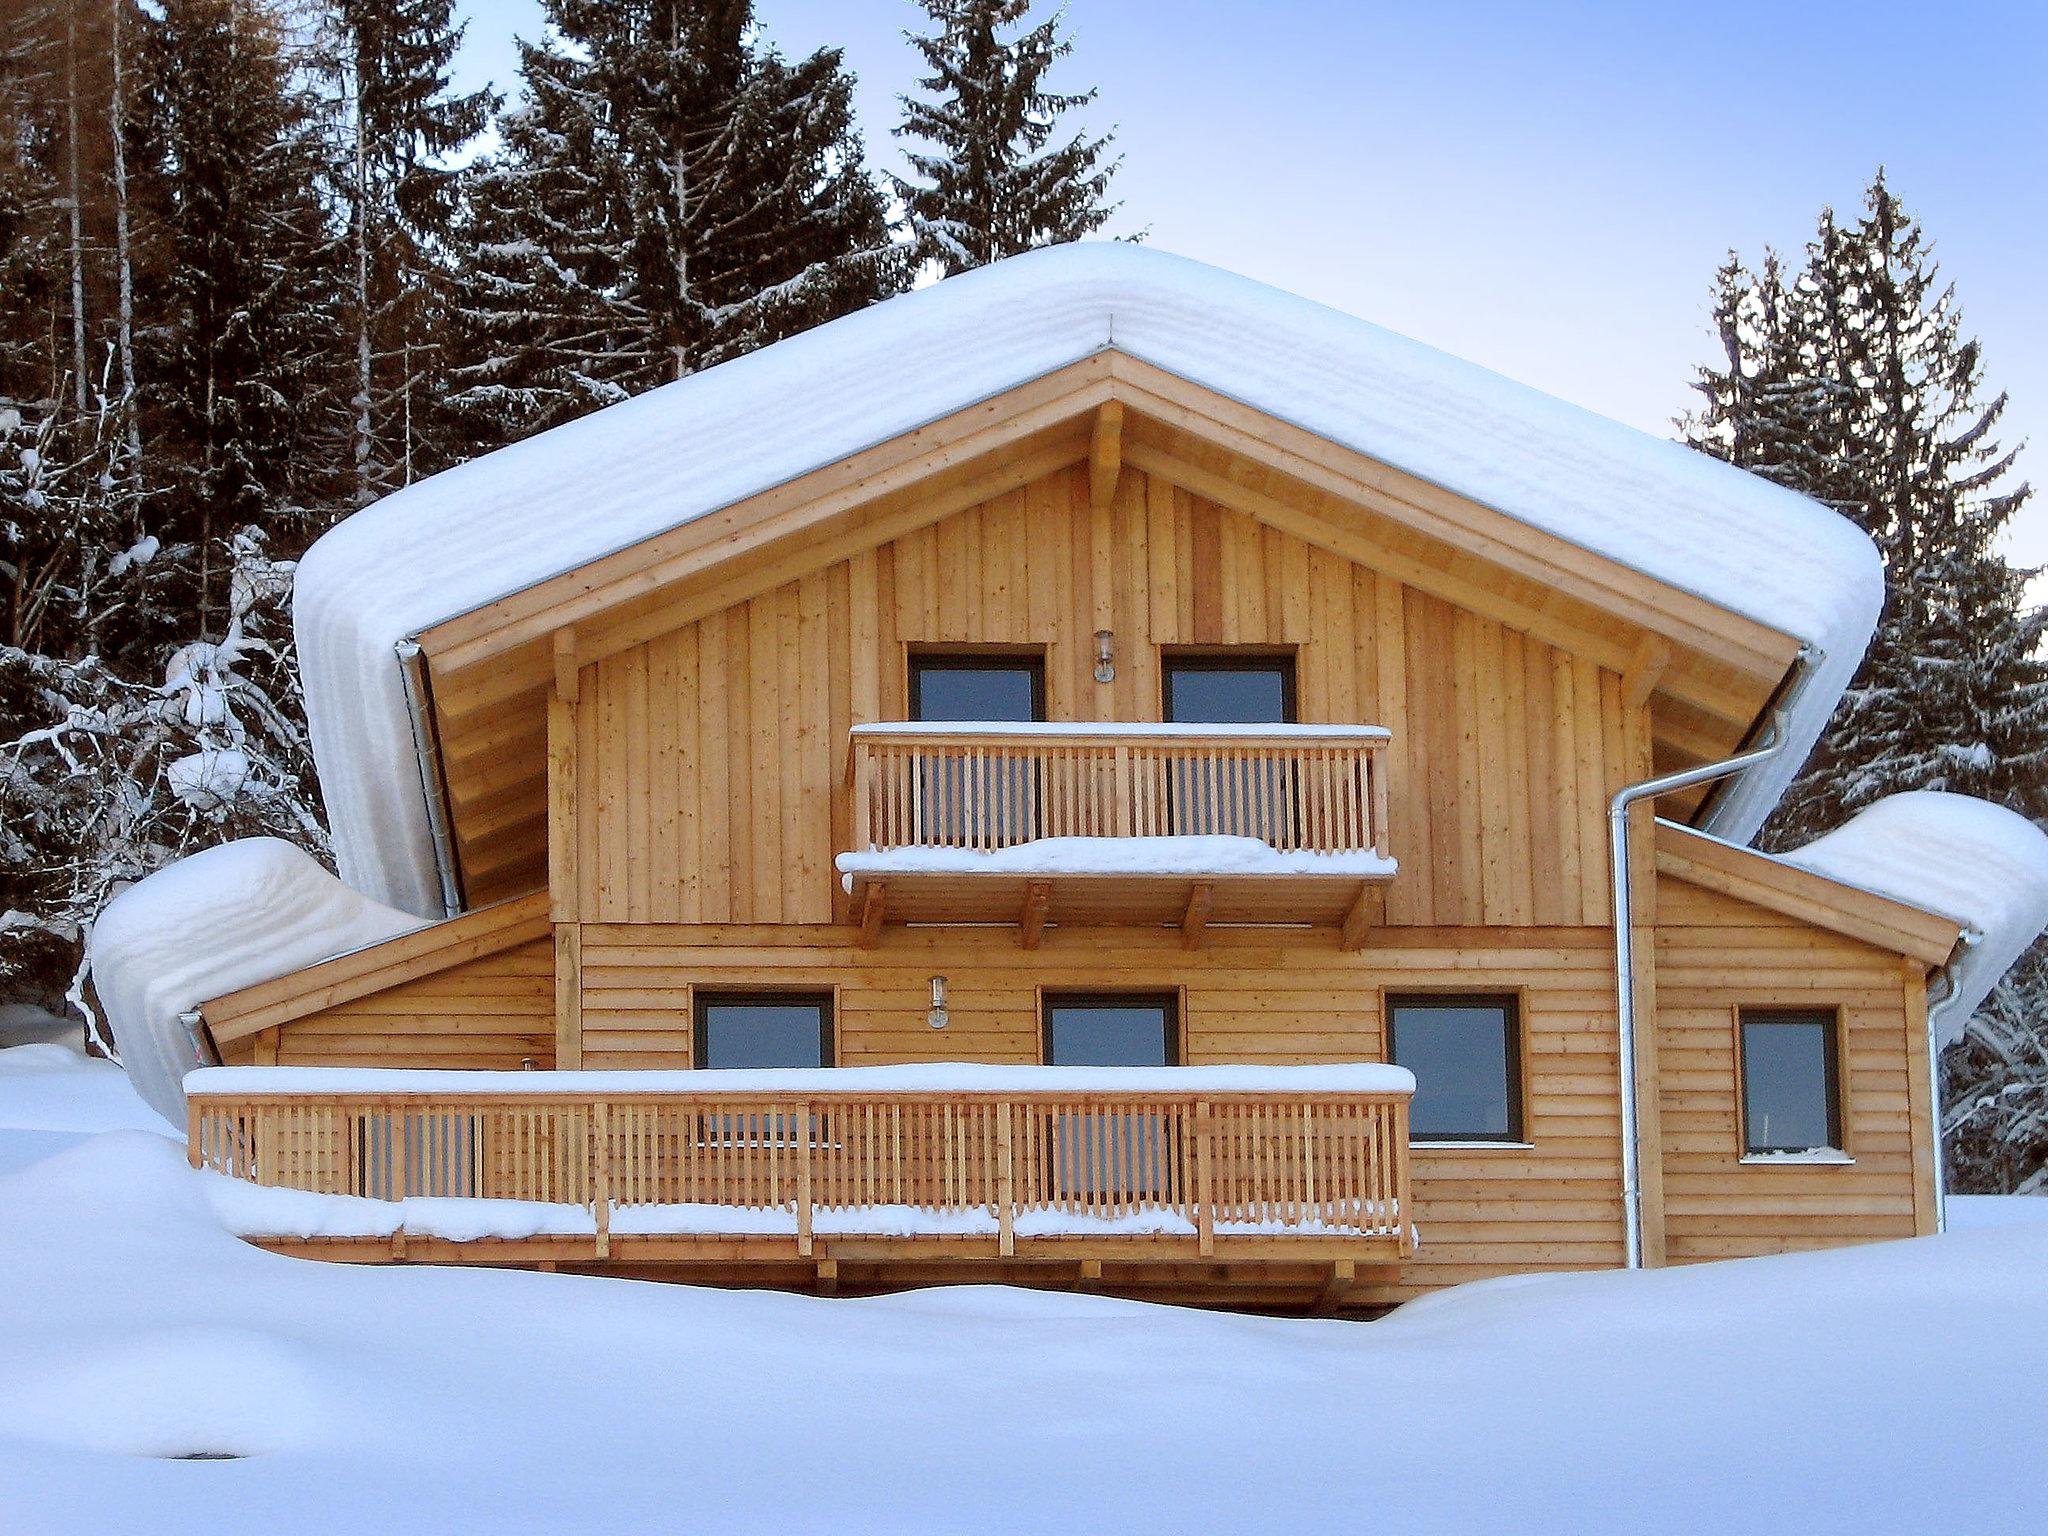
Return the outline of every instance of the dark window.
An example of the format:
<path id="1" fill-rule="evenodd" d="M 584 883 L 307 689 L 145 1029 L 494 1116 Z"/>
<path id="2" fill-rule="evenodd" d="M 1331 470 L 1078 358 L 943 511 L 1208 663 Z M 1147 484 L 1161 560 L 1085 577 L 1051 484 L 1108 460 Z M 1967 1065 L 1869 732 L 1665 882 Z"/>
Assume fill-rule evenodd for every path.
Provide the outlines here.
<path id="1" fill-rule="evenodd" d="M 910 661 L 909 706 L 912 720 L 934 722 L 1023 722 L 1044 720 L 1044 667 L 1040 656 L 972 654 L 913 655 Z"/>
<path id="2" fill-rule="evenodd" d="M 1009 757 L 970 762 L 963 756 L 940 756 L 927 760 L 919 772 L 918 828 L 921 842 L 943 846 L 1001 846 L 1030 840 L 1039 835 L 1039 801 L 1036 775 L 1030 763 Z M 911 718 L 924 722 L 1030 722 L 1044 719 L 1044 677 L 1042 657 L 994 653 L 912 655 L 910 664 L 909 699 Z"/>
<path id="3" fill-rule="evenodd" d="M 1169 655 L 1163 659 L 1164 692 L 1163 715 L 1170 722 L 1194 724 L 1263 724 L 1292 723 L 1295 719 L 1295 672 L 1293 656 L 1264 654 L 1230 655 Z"/>
<path id="4" fill-rule="evenodd" d="M 1086 994 L 1047 994 L 1044 1007 L 1044 1054 L 1047 1064 L 1070 1066 L 1119 1066 L 1152 1067 L 1178 1064 L 1179 1053 L 1177 1007 L 1171 995 Z"/>
<path id="5" fill-rule="evenodd" d="M 814 1068 L 832 1064 L 832 999 L 826 994 L 744 993 L 735 994 L 697 993 L 694 1000 L 695 1065 L 700 1068 Z"/>
<path id="6" fill-rule="evenodd" d="M 1517 1004 L 1512 996 L 1474 995 L 1419 995 L 1388 998 L 1387 1022 L 1390 1059 L 1413 1072 L 1418 1083 L 1411 1107 L 1411 1137 L 1420 1140 L 1522 1140 Z"/>
<path id="7" fill-rule="evenodd" d="M 1158 1111 L 1128 1108 L 1078 1114 L 1052 1112 L 1043 1141 L 1052 1188 L 1066 1196 L 1158 1197 L 1170 1189 L 1177 1142 L 1170 1124 Z M 1044 1056 L 1053 1065 L 1097 1067 L 1157 1067 L 1177 1064 L 1179 1056 L 1177 1005 L 1172 995 L 1047 994 L 1044 1007 Z"/>
<path id="8" fill-rule="evenodd" d="M 1842 1148 L 1835 1017 L 1831 1010 L 1744 1010 L 1740 1014 L 1744 1139 L 1747 1153 L 1784 1152 Z"/>
<path id="9" fill-rule="evenodd" d="M 1224 758 L 1219 763 L 1178 765 L 1168 776 L 1168 801 L 1172 832 L 1182 835 L 1226 835 L 1258 837 L 1277 846 L 1291 846 L 1298 817 L 1299 787 L 1291 765 Z M 1250 725 L 1294 723 L 1295 717 L 1294 657 L 1268 654 L 1168 655 L 1163 660 L 1163 716 L 1172 723 Z"/>

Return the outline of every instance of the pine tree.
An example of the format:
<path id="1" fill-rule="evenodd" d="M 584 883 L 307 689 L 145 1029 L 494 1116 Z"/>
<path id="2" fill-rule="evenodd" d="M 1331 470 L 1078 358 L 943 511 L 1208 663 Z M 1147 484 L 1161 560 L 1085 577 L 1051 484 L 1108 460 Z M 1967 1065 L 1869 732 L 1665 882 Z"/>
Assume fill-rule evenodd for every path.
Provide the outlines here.
<path id="1" fill-rule="evenodd" d="M 830 48 L 792 65 L 760 44 L 749 0 L 546 0 L 551 39 L 520 45 L 526 98 L 502 120 L 503 149 L 472 173 L 461 308 L 470 337 L 460 396 L 487 434 L 503 441 L 740 355 L 898 290 L 907 274 L 889 238 L 884 199 L 866 172 L 851 113 L 851 80 Z"/>
<path id="2" fill-rule="evenodd" d="M 166 0 L 143 63 L 145 88 L 137 135 L 154 205 L 156 269 L 150 276 L 156 314 L 142 351 L 153 409 L 157 518 L 166 544 L 190 548 L 192 589 L 182 611 L 202 632 L 224 621 L 231 574 L 218 559 L 219 541 L 237 527 L 260 528 L 289 554 L 328 523 L 344 488 L 346 446 L 344 276 L 340 245 L 321 194 L 333 168 L 319 107 L 289 50 L 282 20 L 257 0 Z"/>
<path id="3" fill-rule="evenodd" d="M 904 116 L 895 133 L 933 145 L 932 151 L 907 153 L 915 177 L 893 179 L 910 224 L 917 258 L 949 275 L 1046 245 L 1074 241 L 1102 227 L 1118 205 L 1103 202 L 1119 161 L 1102 159 L 1115 135 L 1091 139 L 1079 135 L 1048 149 L 1061 116 L 1094 100 L 1096 92 L 1054 93 L 1044 83 L 1049 68 L 1072 49 L 1059 35 L 1060 12 L 1023 31 L 1031 0 L 920 0 L 938 30 L 932 36 L 908 35 L 932 72 L 920 81 L 926 96 L 901 98 Z"/>
<path id="4" fill-rule="evenodd" d="M 445 161 L 481 132 L 494 105 L 489 91 L 450 95 L 447 73 L 463 32 L 451 22 L 452 0 L 330 0 L 333 38 L 330 68 L 340 88 L 345 149 L 344 192 L 349 224 L 350 322 L 355 348 L 351 456 L 359 505 L 445 465 L 454 455 L 442 403 L 446 390 L 445 335 L 451 235 L 458 204 L 459 178 Z"/>
<path id="5" fill-rule="evenodd" d="M 1753 275 L 1735 257 L 1717 274 L 1714 304 L 1724 363 L 1700 371 L 1706 407 L 1683 425 L 1693 444 L 1830 504 L 1869 533 L 1885 564 L 1886 596 L 1877 631 L 1854 681 L 1762 839 L 1767 847 L 1798 846 L 1887 794 L 1941 788 L 1998 801 L 2048 826 L 2048 668 L 2040 654 L 2045 615 L 2025 600 L 2026 571 L 2008 565 L 1995 543 L 2030 493 L 2012 474 L 2017 456 L 1994 437 L 2007 398 L 1984 398 L 1982 348 L 1965 334 L 1953 287 L 1942 284 L 1929 242 L 1879 174 L 1853 225 L 1824 212 L 1797 279 L 1786 283 L 1774 257 Z M 2020 1164 L 2048 1167 L 2048 1071 L 2038 1071 L 2030 1118 L 2004 1089 L 2022 1063 L 2048 1063 L 2048 948 L 2037 947 L 2004 980 L 1948 1058 L 1949 1120 L 1966 1178 L 2005 1179 L 2015 1159 L 1984 1132 L 2031 1137 Z"/>

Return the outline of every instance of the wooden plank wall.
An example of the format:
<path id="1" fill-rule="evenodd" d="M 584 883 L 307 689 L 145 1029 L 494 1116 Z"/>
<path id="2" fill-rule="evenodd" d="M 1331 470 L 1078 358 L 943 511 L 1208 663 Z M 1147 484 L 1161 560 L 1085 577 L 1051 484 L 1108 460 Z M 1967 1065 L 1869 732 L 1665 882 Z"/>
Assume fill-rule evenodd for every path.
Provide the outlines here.
<path id="1" fill-rule="evenodd" d="M 469 961 L 293 1021 L 277 1030 L 274 1065 L 434 1068 L 516 1069 L 529 1057 L 539 1069 L 554 1066 L 553 947 L 544 939 Z M 249 1064 L 266 1052 L 253 1035 L 238 1042 L 227 1054 L 229 1064 Z"/>
<path id="2" fill-rule="evenodd" d="M 1615 1037 L 1609 940 L 1599 929 L 1529 929 L 1511 935 L 1412 929 L 1381 931 L 1363 954 L 1341 951 L 1333 936 L 1221 929 L 1204 950 L 1184 951 L 1175 935 L 1134 930 L 1050 932 L 1041 950 L 1024 951 L 1010 934 L 985 930 L 891 929 L 873 951 L 854 948 L 844 930 L 764 926 L 716 928 L 592 924 L 584 929 L 584 1062 L 593 1070 L 689 1066 L 690 988 L 774 985 L 836 988 L 840 1066 L 940 1059 L 1026 1064 L 1040 1060 L 1040 992 L 1102 985 L 1175 991 L 1181 997 L 1186 1062 L 1283 1064 L 1381 1059 L 1383 992 L 1410 989 L 1517 992 L 1525 1019 L 1529 1148 L 1418 1148 L 1413 1163 L 1423 1251 L 1387 1300 L 1467 1279 L 1528 1269 L 1607 1266 L 1621 1262 Z M 939 1032 L 926 1025 L 930 976 L 948 975 L 950 1026 Z"/>
<path id="3" fill-rule="evenodd" d="M 1890 953 L 1666 876 L 1658 881 L 1657 994 L 1667 1253 L 1672 1262 L 1742 1256 L 1912 1235 L 1932 1228 L 1926 1095 L 1918 1090 L 1925 1073 L 1923 970 Z M 1845 1135 L 1854 1166 L 1757 1165 L 1741 1163 L 1735 1009 L 1743 1005 L 1839 1007 Z"/>
<path id="4" fill-rule="evenodd" d="M 587 668 L 579 713 L 581 916 L 604 922 L 819 923 L 847 918 L 831 865 L 849 830 L 843 780 L 848 724 L 905 717 L 906 656 L 914 645 L 1045 645 L 1051 719 L 1152 721 L 1160 716 L 1159 646 L 1295 646 L 1303 721 L 1383 724 L 1392 730 L 1390 823 L 1402 872 L 1388 895 L 1390 924 L 1571 926 L 1604 922 L 1607 902 L 1602 815 L 1607 796 L 1635 770 L 1617 676 L 1146 475 L 1127 470 L 1112 508 L 1090 511 L 1085 466 L 1077 466 Z M 1093 681 L 1093 634 L 1107 627 L 1116 633 L 1116 681 Z"/>

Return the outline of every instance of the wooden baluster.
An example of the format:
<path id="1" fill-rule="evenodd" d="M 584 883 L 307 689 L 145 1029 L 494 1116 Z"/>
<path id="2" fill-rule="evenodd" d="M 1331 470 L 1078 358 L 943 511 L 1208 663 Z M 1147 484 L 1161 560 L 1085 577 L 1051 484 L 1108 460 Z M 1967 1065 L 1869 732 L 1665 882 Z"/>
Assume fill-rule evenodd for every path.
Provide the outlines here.
<path id="1" fill-rule="evenodd" d="M 1215 1198 L 1212 1186 L 1212 1168 L 1214 1125 L 1212 1105 L 1205 1101 L 1197 1101 L 1194 1106 L 1195 1198 L 1198 1253 L 1205 1258 L 1213 1255 L 1215 1236 Z"/>
<path id="2" fill-rule="evenodd" d="M 813 1253 L 813 1196 L 812 1185 L 816 1138 L 810 1129 L 815 1122 L 815 1106 L 806 1102 L 801 1107 L 798 1122 L 798 1144 L 795 1150 L 797 1250 L 801 1257 L 810 1257 Z"/>

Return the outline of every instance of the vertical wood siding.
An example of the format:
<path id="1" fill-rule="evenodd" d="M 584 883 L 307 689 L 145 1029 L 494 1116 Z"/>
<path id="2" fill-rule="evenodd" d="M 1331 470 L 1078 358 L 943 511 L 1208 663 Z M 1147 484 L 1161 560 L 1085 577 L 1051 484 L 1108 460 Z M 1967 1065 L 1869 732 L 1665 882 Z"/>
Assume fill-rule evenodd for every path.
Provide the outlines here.
<path id="1" fill-rule="evenodd" d="M 847 838 L 846 727 L 854 721 L 904 718 L 907 657 L 916 645 L 1044 646 L 1051 719 L 1146 722 L 1161 715 L 1160 646 L 1248 645 L 1295 649 L 1301 719 L 1389 727 L 1392 847 L 1403 868 L 1386 899 L 1393 925 L 1542 926 L 1600 924 L 1607 914 L 1601 814 L 1607 797 L 1633 770 L 1616 676 L 1153 478 L 1127 472 L 1112 508 L 1090 511 L 1085 468 L 1074 468 L 684 627 L 588 669 L 579 717 L 582 801 L 579 909 L 588 921 L 818 923 L 847 919 L 831 862 Z M 1094 681 L 1093 634 L 1103 627 L 1116 633 L 1116 680 Z"/>

